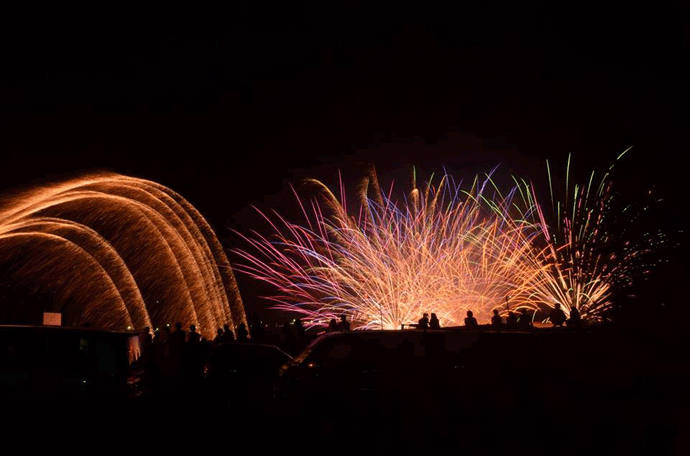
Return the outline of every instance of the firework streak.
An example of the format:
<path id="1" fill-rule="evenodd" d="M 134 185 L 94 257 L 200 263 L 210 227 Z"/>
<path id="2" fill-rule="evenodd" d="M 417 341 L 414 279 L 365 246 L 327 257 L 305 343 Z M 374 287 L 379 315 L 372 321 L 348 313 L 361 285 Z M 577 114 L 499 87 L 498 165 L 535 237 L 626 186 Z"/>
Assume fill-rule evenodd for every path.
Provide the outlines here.
<path id="1" fill-rule="evenodd" d="M 534 315 L 548 315 L 548 309 L 559 301 L 566 313 L 574 306 L 587 318 L 597 319 L 609 305 L 612 287 L 626 275 L 626 266 L 639 253 L 631 245 L 622 256 L 604 259 L 599 247 L 612 235 L 606 229 L 607 211 L 612 195 L 608 172 L 595 188 L 592 174 L 588 186 L 575 186 L 573 199 L 566 204 L 551 202 L 558 215 L 556 226 L 550 227 L 531 183 L 513 177 L 515 186 L 502 193 L 489 175 L 478 177 L 466 188 L 446 174 L 418 189 L 415 176 L 410 193 L 396 201 L 393 186 L 383 192 L 372 169 L 357 194 L 357 212 L 349 213 L 342 179 L 340 186 L 340 200 L 321 182 L 309 180 L 315 191 L 310 198 L 300 198 L 293 189 L 306 221 L 302 224 L 292 223 L 275 212 L 271 215 L 260 212 L 272 227 L 269 238 L 255 231 L 249 236 L 241 235 L 251 248 L 234 250 L 242 259 L 235 269 L 273 286 L 279 292 L 269 297 L 275 308 L 299 313 L 310 326 L 327 324 L 329 320 L 346 314 L 357 328 L 396 328 L 415 321 L 425 312 L 435 312 L 443 326 L 461 325 L 468 309 L 481 320 L 487 321 L 495 308 L 504 314 L 510 311 L 527 311 Z"/>
<path id="2" fill-rule="evenodd" d="M 210 226 L 197 210 L 177 193 L 155 182 L 114 174 L 99 174 L 41 187 L 9 199 L 0 209 L 0 288 L 3 298 L 0 323 L 36 323 L 44 311 L 61 312 L 66 325 L 89 324 L 98 328 L 123 330 L 129 328 L 157 327 L 181 321 L 184 325 L 195 324 L 203 337 L 214 338 L 218 327 L 228 323 L 234 325 L 246 322 L 245 312 L 233 274 L 222 248 Z"/>

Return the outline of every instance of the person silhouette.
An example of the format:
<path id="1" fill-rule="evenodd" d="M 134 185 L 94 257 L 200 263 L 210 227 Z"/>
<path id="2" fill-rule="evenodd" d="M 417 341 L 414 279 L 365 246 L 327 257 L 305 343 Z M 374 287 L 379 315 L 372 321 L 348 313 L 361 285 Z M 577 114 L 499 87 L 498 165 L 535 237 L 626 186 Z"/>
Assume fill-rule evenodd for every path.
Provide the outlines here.
<path id="1" fill-rule="evenodd" d="M 235 341 L 235 337 L 234 332 L 230 329 L 228 324 L 224 324 L 223 327 L 223 342 L 226 343 L 231 343 Z"/>
<path id="2" fill-rule="evenodd" d="M 248 331 L 244 322 L 237 327 L 237 341 L 240 342 L 247 342 L 249 336 Z"/>
<path id="3" fill-rule="evenodd" d="M 224 342 L 225 338 L 225 336 L 223 328 L 218 328 L 217 331 L 217 335 L 214 340 L 213 343 L 213 345 L 217 345 Z"/>
<path id="4" fill-rule="evenodd" d="M 570 311 L 570 318 L 566 321 L 566 325 L 569 327 L 576 328 L 580 327 L 581 323 L 581 317 L 579 311 L 576 307 L 572 307 Z"/>
<path id="5" fill-rule="evenodd" d="M 491 319 L 491 324 L 492 328 L 496 330 L 500 330 L 502 326 L 502 320 L 497 309 L 493 309 L 493 315 Z"/>
<path id="6" fill-rule="evenodd" d="M 347 315 L 341 315 L 341 320 L 338 325 L 338 329 L 341 331 L 349 331 L 350 329 L 350 323 L 347 321 L 346 316 Z"/>
<path id="7" fill-rule="evenodd" d="M 283 346 L 288 353 L 293 353 L 295 346 L 295 340 L 293 332 L 289 322 L 284 322 L 281 329 L 282 333 L 282 340 Z"/>
<path id="8" fill-rule="evenodd" d="M 175 329 L 170 336 L 170 344 L 173 349 L 177 350 L 184 346 L 186 339 L 186 332 L 182 328 L 182 322 L 175 322 Z"/>
<path id="9" fill-rule="evenodd" d="M 330 320 L 329 325 L 327 331 L 330 332 L 337 332 L 338 330 L 338 326 L 337 322 L 335 318 L 334 318 Z"/>
<path id="10" fill-rule="evenodd" d="M 169 326 L 165 326 L 162 331 L 159 331 L 159 333 L 155 339 L 154 342 L 155 342 L 161 345 L 166 345 L 169 343 L 171 335 Z"/>
<path id="11" fill-rule="evenodd" d="M 431 317 L 429 323 L 430 330 L 431 329 L 440 329 L 440 323 L 435 313 L 431 313 Z"/>
<path id="12" fill-rule="evenodd" d="M 517 317 L 513 311 L 509 311 L 509 314 L 506 320 L 506 328 L 510 330 L 513 330 L 517 328 L 518 324 L 518 319 Z"/>
<path id="13" fill-rule="evenodd" d="M 295 329 L 297 342 L 300 346 L 304 344 L 306 338 L 305 337 L 305 329 L 301 319 L 298 317 L 295 321 Z"/>
<path id="14" fill-rule="evenodd" d="M 562 326 L 566 319 L 565 313 L 563 311 L 560 306 L 560 303 L 556 302 L 554 307 L 551 311 L 549 317 L 554 327 L 555 326 Z"/>
<path id="15" fill-rule="evenodd" d="M 201 338 L 200 334 L 196 332 L 196 325 L 192 324 L 189 331 L 187 340 L 190 344 L 195 345 L 199 343 Z"/>
<path id="16" fill-rule="evenodd" d="M 519 319 L 518 323 L 521 329 L 528 329 L 533 326 L 531 315 L 529 315 L 529 310 L 525 309 L 523 309 L 523 311 Z"/>
<path id="17" fill-rule="evenodd" d="M 423 317 L 418 321 L 418 324 L 417 328 L 420 329 L 426 330 L 429 328 L 429 324 L 428 313 L 423 313 Z"/>
<path id="18" fill-rule="evenodd" d="M 478 327 L 478 323 L 475 317 L 473 317 L 473 312 L 470 310 L 467 311 L 467 316 L 464 320 L 464 323 L 466 327 L 470 327 L 474 328 Z"/>
<path id="19" fill-rule="evenodd" d="M 150 326 L 149 328 L 148 326 L 144 328 L 145 335 L 144 333 L 143 343 L 144 347 L 150 347 L 153 343 L 153 337 L 150 331 Z"/>
<path id="20" fill-rule="evenodd" d="M 264 336 L 264 328 L 262 322 L 256 313 L 253 313 L 252 318 L 250 323 L 250 327 L 252 332 L 252 339 L 256 341 L 262 341 Z"/>

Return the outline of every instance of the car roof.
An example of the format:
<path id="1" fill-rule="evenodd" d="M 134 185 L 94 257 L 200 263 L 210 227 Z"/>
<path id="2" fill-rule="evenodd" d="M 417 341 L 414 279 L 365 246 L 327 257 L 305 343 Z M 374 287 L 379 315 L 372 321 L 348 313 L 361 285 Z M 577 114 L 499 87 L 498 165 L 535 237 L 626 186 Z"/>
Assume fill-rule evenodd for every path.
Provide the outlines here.
<path id="1" fill-rule="evenodd" d="M 231 342 L 229 343 L 222 343 L 217 345 L 214 349 L 214 351 L 249 354 L 261 351 L 266 351 L 270 350 L 285 355 L 288 359 L 293 357 L 274 345 L 255 343 Z"/>
<path id="2" fill-rule="evenodd" d="M 332 340 L 347 339 L 373 340 L 377 339 L 383 342 L 408 341 L 420 341 L 426 337 L 440 336 L 444 338 L 447 345 L 450 344 L 459 348 L 471 346 L 474 342 L 480 339 L 485 340 L 489 339 L 494 340 L 509 338 L 513 340 L 517 338 L 526 339 L 536 338 L 534 333 L 522 331 L 517 331 L 505 332 L 490 330 L 480 331 L 450 329 L 430 330 L 374 330 L 342 331 L 324 334 L 312 342 L 304 351 L 311 351 L 318 346 Z"/>
<path id="3" fill-rule="evenodd" d="M 2 324 L 0 327 L 0 334 L 45 334 L 52 335 L 67 334 L 112 335 L 137 336 L 145 334 L 144 330 L 111 330 L 99 328 L 89 327 L 61 326 L 27 325 L 22 325 Z"/>

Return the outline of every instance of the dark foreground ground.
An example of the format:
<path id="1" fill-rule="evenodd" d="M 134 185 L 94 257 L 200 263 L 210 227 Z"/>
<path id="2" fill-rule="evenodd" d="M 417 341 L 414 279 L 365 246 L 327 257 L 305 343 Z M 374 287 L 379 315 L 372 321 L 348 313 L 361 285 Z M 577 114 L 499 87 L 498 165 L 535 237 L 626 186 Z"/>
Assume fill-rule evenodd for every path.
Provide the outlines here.
<path id="1" fill-rule="evenodd" d="M 690 418 L 689 369 L 680 334 L 609 328 L 578 333 L 556 332 L 542 334 L 526 368 L 472 373 L 474 382 L 454 383 L 434 370 L 416 372 L 405 388 L 337 394 L 326 385 L 314 394 L 294 394 L 287 400 L 258 400 L 244 391 L 233 392 L 224 400 L 203 381 L 192 386 L 168 389 L 164 394 L 145 393 L 137 398 L 72 402 L 26 401 L 3 408 L 3 433 L 5 442 L 16 441 L 28 448 L 81 448 L 97 451 L 159 452 L 192 453 L 248 451 L 259 453 L 278 451 L 317 454 L 340 452 L 388 454 L 427 451 L 450 451 L 466 454 L 687 454 Z"/>

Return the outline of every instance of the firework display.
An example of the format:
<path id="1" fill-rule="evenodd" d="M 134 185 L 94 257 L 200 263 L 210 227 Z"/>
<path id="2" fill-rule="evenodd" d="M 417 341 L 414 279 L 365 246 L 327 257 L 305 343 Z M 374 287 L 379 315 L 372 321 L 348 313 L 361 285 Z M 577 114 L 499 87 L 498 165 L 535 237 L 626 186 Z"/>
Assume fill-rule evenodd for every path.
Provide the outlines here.
<path id="1" fill-rule="evenodd" d="M 323 325 L 346 314 L 357 328 L 397 328 L 416 321 L 423 313 L 436 313 L 442 325 L 461 325 L 469 309 L 479 320 L 488 321 L 493 310 L 526 312 L 538 318 L 547 318 L 549 309 L 559 302 L 567 316 L 575 306 L 586 319 L 599 319 L 611 304 L 612 290 L 630 281 L 641 250 L 629 242 L 618 255 L 606 247 L 615 236 L 609 228 L 612 187 L 608 172 L 596 185 L 593 173 L 587 186 L 566 182 L 565 203 L 558 200 L 550 187 L 553 213 L 539 201 L 533 183 L 513 177 L 514 185 L 503 193 L 490 174 L 476 177 L 470 185 L 464 186 L 447 173 L 418 188 L 415 175 L 410 192 L 401 196 L 393 186 L 383 192 L 373 169 L 358 191 L 355 210 L 349 209 L 342 179 L 339 199 L 321 182 L 310 180 L 314 192 L 306 199 L 294 192 L 306 222 L 296 224 L 277 214 L 260 213 L 271 226 L 271 235 L 241 235 L 250 247 L 235 250 L 241 259 L 236 269 L 275 288 L 276 293 L 266 297 L 274 302 L 274 308 L 298 313 L 308 325 Z"/>
<path id="2" fill-rule="evenodd" d="M 545 303 L 551 307 L 556 302 L 560 303 L 567 316 L 572 308 L 591 319 L 598 319 L 613 305 L 613 292 L 630 286 L 635 278 L 648 274 L 653 265 L 645 262 L 645 256 L 656 247 L 667 243 L 663 232 L 646 231 L 636 240 L 631 234 L 641 211 L 646 211 L 650 208 L 644 205 L 638 211 L 635 204 L 618 201 L 611 175 L 616 164 L 631 148 L 624 151 L 600 178 L 592 171 L 586 183 L 571 183 L 570 172 L 570 154 L 566 163 L 565 182 L 562 199 L 555 196 L 550 165 L 547 160 L 547 168 L 551 201 L 546 210 L 551 212 L 552 224 L 548 223 L 543 204 L 535 204 L 539 227 L 542 231 L 541 240 L 548 246 L 544 260 L 549 266 L 546 280 L 535 283 L 540 289 L 541 294 L 552 297 Z M 532 187 L 533 199 L 537 200 Z"/>
<path id="3" fill-rule="evenodd" d="M 231 268 L 224 252 L 210 226 L 194 207 L 178 194 L 155 182 L 114 174 L 88 176 L 36 189 L 7 200 L 0 211 L 0 288 L 3 298 L 0 320 L 5 323 L 32 323 L 40 320 L 43 311 L 62 312 L 64 323 L 70 325 L 89 325 L 105 329 L 154 328 L 179 321 L 186 325 L 195 324 L 202 335 L 213 339 L 217 328 L 226 323 L 237 325 L 247 320 Z"/>

